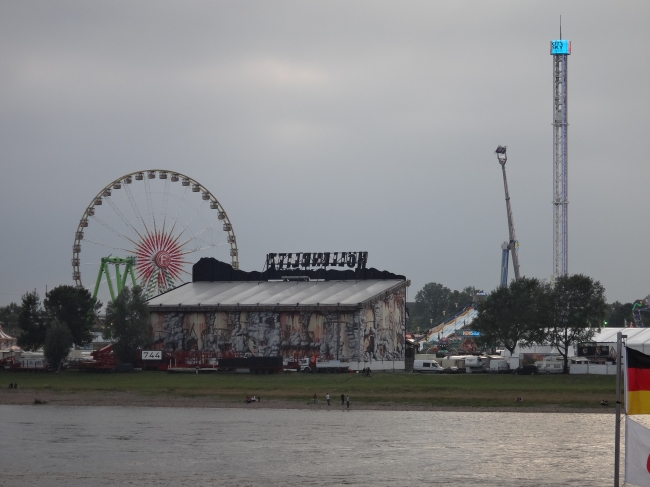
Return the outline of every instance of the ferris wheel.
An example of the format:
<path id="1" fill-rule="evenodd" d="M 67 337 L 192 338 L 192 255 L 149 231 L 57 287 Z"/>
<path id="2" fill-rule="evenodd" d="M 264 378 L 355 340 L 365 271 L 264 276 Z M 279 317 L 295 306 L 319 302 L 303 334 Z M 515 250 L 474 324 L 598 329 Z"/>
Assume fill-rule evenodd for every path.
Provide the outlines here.
<path id="1" fill-rule="evenodd" d="M 111 182 L 97 193 L 85 210 L 75 233 L 72 262 L 73 278 L 77 286 L 86 287 L 106 305 L 126 284 L 141 285 L 149 297 L 168 291 L 192 279 L 191 266 L 201 257 L 215 257 L 223 261 L 230 260 L 234 269 L 239 269 L 237 242 L 231 223 L 221 204 L 207 188 L 188 176 L 173 171 L 154 169 L 130 173 Z"/>

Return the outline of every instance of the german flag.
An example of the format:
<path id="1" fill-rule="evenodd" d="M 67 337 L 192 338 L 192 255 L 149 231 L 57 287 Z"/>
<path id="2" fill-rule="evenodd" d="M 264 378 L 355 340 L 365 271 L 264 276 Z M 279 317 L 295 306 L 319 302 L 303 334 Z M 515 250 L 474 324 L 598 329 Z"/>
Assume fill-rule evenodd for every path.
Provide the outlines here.
<path id="1" fill-rule="evenodd" d="M 626 403 L 627 415 L 646 414 L 650 414 L 650 356 L 633 349 L 626 347 Z"/>

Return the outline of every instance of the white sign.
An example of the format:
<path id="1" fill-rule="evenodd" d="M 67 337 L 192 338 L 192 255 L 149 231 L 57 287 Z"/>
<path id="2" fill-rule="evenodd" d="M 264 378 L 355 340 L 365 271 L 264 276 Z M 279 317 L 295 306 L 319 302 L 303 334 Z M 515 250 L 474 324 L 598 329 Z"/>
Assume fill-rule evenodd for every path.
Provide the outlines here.
<path id="1" fill-rule="evenodd" d="M 162 360 L 162 351 L 142 351 L 142 360 Z"/>

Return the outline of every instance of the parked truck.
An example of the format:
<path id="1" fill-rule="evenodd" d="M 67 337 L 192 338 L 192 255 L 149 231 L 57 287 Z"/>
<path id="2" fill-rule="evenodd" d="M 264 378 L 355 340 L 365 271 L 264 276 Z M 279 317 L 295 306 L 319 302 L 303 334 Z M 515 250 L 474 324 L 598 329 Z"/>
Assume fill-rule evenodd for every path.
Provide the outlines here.
<path id="1" fill-rule="evenodd" d="M 225 371 L 229 370 L 233 371 L 239 369 L 248 369 L 253 374 L 270 374 L 283 372 L 283 359 L 281 356 L 261 357 L 250 356 L 250 357 L 219 358 L 216 367 L 219 370 Z"/>
<path id="2" fill-rule="evenodd" d="M 321 360 L 314 356 L 312 357 L 299 360 L 299 370 L 303 372 L 317 372 L 336 373 L 349 372 L 349 364 L 336 360 Z"/>

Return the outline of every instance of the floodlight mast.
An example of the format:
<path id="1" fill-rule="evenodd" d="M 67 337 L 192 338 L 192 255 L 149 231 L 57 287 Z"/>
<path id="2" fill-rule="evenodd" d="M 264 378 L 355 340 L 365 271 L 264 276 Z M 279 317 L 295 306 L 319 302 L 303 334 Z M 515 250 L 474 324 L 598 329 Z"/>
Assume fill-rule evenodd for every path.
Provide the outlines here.
<path id="1" fill-rule="evenodd" d="M 518 255 L 518 242 L 516 238 L 511 207 L 505 167 L 507 161 L 506 146 L 498 146 L 495 152 L 502 169 L 504 183 L 505 197 L 509 231 L 509 242 L 504 242 L 505 248 L 502 245 L 503 253 L 502 261 L 501 284 L 503 286 L 507 285 L 507 265 L 508 261 L 506 252 L 510 253 L 512 257 L 513 268 L 516 280 L 520 279 Z"/>

